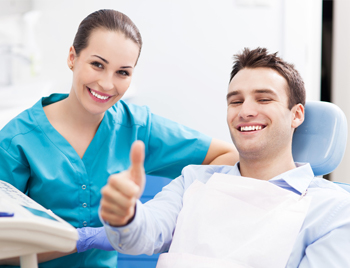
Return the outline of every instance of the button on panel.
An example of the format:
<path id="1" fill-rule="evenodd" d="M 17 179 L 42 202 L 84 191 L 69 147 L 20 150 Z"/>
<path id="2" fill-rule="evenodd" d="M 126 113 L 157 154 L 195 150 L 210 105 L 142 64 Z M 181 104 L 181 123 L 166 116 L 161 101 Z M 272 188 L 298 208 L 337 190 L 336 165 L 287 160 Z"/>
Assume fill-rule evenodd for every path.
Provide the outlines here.
<path id="1" fill-rule="evenodd" d="M 86 189 L 86 185 L 82 185 L 82 189 L 85 190 Z"/>

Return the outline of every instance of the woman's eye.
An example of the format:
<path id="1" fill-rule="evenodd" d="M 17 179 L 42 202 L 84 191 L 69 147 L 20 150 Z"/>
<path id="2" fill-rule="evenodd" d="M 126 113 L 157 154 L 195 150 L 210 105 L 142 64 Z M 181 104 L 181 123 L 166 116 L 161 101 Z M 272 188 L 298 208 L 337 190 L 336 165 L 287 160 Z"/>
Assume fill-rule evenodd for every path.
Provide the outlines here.
<path id="1" fill-rule="evenodd" d="M 117 73 L 122 75 L 125 76 L 129 76 L 129 72 L 122 70 L 118 71 Z"/>
<path id="2" fill-rule="evenodd" d="M 98 62 L 93 62 L 90 64 L 98 68 L 102 69 L 103 68 L 103 64 L 102 64 Z"/>

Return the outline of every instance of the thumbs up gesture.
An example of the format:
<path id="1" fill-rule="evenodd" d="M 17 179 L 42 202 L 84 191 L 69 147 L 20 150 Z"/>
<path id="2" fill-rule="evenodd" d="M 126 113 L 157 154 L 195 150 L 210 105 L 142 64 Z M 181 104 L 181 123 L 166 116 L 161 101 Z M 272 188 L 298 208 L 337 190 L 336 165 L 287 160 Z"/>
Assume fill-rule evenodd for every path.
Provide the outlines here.
<path id="1" fill-rule="evenodd" d="M 143 192 L 145 183 L 145 172 L 144 167 L 145 149 L 142 141 L 137 141 L 133 143 L 130 151 L 131 165 L 129 169 L 123 172 L 116 174 L 114 174 L 109 177 L 107 185 L 101 189 L 102 197 L 100 204 L 100 211 L 102 219 L 108 222 L 112 226 L 122 226 L 127 224 L 134 216 L 135 212 L 136 200 L 140 197 Z"/>

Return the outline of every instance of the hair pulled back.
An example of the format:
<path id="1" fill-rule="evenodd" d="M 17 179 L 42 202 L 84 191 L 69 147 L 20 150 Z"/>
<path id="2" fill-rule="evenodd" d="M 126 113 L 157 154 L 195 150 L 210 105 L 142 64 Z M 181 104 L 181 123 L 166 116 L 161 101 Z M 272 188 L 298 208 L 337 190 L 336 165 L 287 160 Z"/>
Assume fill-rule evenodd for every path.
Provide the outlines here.
<path id="1" fill-rule="evenodd" d="M 88 45 L 89 38 L 93 30 L 98 29 L 104 29 L 112 31 L 116 31 L 124 34 L 126 38 L 131 40 L 138 45 L 139 49 L 139 56 L 141 51 L 142 45 L 142 40 L 141 35 L 136 25 L 132 22 L 130 18 L 124 14 L 115 10 L 107 9 L 103 9 L 94 12 L 87 16 L 80 24 L 74 39 L 73 44 L 77 56 L 79 56 L 81 51 L 87 47 Z"/>

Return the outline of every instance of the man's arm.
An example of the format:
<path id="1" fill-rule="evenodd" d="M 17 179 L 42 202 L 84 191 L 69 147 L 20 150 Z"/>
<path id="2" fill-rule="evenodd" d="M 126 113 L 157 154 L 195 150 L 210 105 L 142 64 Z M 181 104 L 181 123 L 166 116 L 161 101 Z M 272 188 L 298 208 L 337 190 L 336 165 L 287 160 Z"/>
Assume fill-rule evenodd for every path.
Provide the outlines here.
<path id="1" fill-rule="evenodd" d="M 234 145 L 231 143 L 226 142 L 216 139 L 213 138 L 205 158 L 202 164 L 219 165 L 235 165 L 237 161 L 238 163 L 239 158 L 238 153 Z"/>
<path id="2" fill-rule="evenodd" d="M 163 188 L 163 190 L 155 196 L 155 198 L 144 204 L 137 200 L 136 213 L 131 222 L 125 226 L 117 227 L 113 227 L 105 223 L 104 223 L 106 232 L 109 240 L 114 248 L 119 252 L 134 255 L 145 254 L 150 255 L 160 253 L 169 249 L 172 240 L 172 236 L 176 226 L 176 221 L 182 207 L 183 187 L 183 177 L 179 177 Z"/>
<path id="3" fill-rule="evenodd" d="M 102 196 L 100 208 L 100 216 L 105 226 L 106 233 L 113 247 L 119 252 L 133 255 L 142 254 L 152 254 L 165 251 L 169 248 L 172 238 L 172 234 L 175 228 L 177 217 L 182 207 L 182 199 L 184 191 L 184 181 L 182 176 L 174 180 L 168 185 L 152 200 L 143 205 L 138 199 L 141 194 L 138 189 L 142 188 L 144 172 L 141 159 L 137 154 L 142 153 L 142 149 L 138 144 L 134 144 L 131 150 L 131 167 L 128 171 L 113 175 L 109 178 L 108 183 L 102 190 Z"/>
<path id="4" fill-rule="evenodd" d="M 338 228 L 327 234 L 306 248 L 306 253 L 299 266 L 299 268 L 308 268 L 331 267 L 350 267 L 350 224 L 346 225 Z"/>
<path id="5" fill-rule="evenodd" d="M 350 202 L 348 201 L 341 207 L 332 212 L 332 220 L 323 223 L 325 227 L 323 231 L 324 235 L 306 247 L 305 254 L 298 267 L 303 268 L 335 267 L 350 267 L 350 216 Z"/>

